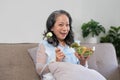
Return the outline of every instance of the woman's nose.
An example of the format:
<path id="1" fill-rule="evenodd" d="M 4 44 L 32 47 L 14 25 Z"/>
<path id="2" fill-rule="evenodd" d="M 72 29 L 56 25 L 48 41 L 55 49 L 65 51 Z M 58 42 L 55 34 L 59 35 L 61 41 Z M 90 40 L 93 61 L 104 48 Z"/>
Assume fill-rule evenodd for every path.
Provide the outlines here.
<path id="1" fill-rule="evenodd" d="M 65 27 L 64 25 L 63 30 L 67 30 L 68 29 L 66 25 Z"/>

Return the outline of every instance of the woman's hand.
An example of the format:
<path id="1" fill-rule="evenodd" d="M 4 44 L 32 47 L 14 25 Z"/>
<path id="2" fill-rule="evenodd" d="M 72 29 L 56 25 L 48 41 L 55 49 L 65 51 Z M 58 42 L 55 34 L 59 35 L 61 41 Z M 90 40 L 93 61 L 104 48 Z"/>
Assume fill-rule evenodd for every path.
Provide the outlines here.
<path id="1" fill-rule="evenodd" d="M 75 56 L 80 60 L 80 64 L 84 66 L 85 65 L 87 60 L 88 60 L 89 56 L 85 57 L 81 54 L 75 53 Z"/>
<path id="2" fill-rule="evenodd" d="M 56 55 L 56 61 L 61 62 L 65 56 L 63 52 L 58 48 L 55 49 Z"/>

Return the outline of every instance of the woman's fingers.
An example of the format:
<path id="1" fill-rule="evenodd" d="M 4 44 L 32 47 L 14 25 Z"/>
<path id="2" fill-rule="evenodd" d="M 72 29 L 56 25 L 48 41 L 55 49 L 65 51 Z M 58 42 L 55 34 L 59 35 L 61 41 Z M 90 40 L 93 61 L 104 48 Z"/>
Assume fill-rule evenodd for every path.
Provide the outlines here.
<path id="1" fill-rule="evenodd" d="M 60 52 L 60 50 L 61 49 L 57 48 L 55 50 L 56 53 Z"/>
<path id="2" fill-rule="evenodd" d="M 87 60 L 88 60 L 90 56 L 89 54 L 87 57 L 84 58 Z"/>
<path id="3" fill-rule="evenodd" d="M 57 61 L 62 61 L 62 60 L 65 56 L 63 52 L 60 52 L 62 51 L 58 48 L 56 48 L 55 51 L 56 53 L 56 57 Z"/>
<path id="4" fill-rule="evenodd" d="M 87 60 L 89 57 L 90 56 L 84 57 L 84 55 L 82 54 L 75 53 L 75 56 L 80 60 Z"/>
<path id="5" fill-rule="evenodd" d="M 78 53 L 75 53 L 75 56 L 78 57 L 79 60 L 80 55 L 79 57 Z"/>

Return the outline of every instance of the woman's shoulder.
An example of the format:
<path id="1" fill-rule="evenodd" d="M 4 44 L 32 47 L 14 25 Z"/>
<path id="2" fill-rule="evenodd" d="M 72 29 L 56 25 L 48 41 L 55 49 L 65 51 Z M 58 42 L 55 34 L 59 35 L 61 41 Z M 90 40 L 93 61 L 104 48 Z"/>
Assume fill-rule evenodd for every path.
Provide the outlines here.
<path id="1" fill-rule="evenodd" d="M 48 44 L 47 40 L 41 40 L 39 43 L 39 45 L 43 44 L 44 45 L 48 45 Z"/>
<path id="2" fill-rule="evenodd" d="M 40 40 L 42 41 L 38 44 L 41 45 L 41 44 L 44 45 L 45 47 L 49 47 L 53 46 L 49 43 L 48 42 L 47 40 Z"/>
<path id="3" fill-rule="evenodd" d="M 47 43 L 47 40 L 41 40 L 39 43 L 41 44 L 46 43 Z"/>

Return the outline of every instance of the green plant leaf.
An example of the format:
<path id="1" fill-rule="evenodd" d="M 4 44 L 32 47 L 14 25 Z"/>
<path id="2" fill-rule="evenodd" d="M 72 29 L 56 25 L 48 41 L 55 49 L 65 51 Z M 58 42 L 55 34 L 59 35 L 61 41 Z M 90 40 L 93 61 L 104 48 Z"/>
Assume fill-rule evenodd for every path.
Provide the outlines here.
<path id="1" fill-rule="evenodd" d="M 92 19 L 86 23 L 83 23 L 81 27 L 82 31 L 82 35 L 84 38 L 91 34 L 93 36 L 91 37 L 98 36 L 99 36 L 101 32 L 102 34 L 102 32 L 105 33 L 105 29 L 102 25 L 98 24 L 100 23 Z"/>
<path id="2" fill-rule="evenodd" d="M 100 38 L 100 42 L 103 43 L 108 42 L 113 44 L 115 48 L 117 56 L 120 57 L 120 48 L 119 50 L 120 46 L 120 26 L 116 27 L 117 26 L 111 26 L 109 30 L 106 35 L 107 36 L 104 36 Z"/>

